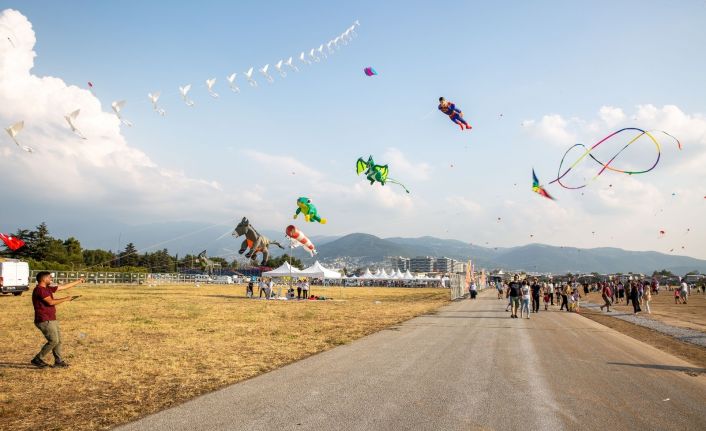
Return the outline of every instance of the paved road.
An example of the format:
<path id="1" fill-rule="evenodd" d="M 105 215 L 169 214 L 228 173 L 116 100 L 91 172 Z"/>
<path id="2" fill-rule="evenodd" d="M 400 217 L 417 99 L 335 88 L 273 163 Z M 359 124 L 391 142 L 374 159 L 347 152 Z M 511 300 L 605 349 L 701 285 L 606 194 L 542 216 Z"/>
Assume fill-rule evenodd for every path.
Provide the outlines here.
<path id="1" fill-rule="evenodd" d="M 453 303 L 434 315 L 419 317 L 393 328 L 202 397 L 120 428 L 124 430 L 472 430 L 588 430 L 706 430 L 706 371 L 573 313 L 542 311 L 529 320 L 511 319 L 504 309 L 505 302 L 492 298 L 494 292 L 484 292 L 478 300 Z"/>

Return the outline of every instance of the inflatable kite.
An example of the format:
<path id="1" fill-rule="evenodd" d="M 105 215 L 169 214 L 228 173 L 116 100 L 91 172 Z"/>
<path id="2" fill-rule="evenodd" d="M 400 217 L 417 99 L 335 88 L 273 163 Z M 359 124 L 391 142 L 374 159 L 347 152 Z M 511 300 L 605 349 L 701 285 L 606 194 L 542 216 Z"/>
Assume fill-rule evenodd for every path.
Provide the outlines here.
<path id="1" fill-rule="evenodd" d="M 438 109 L 443 113 L 449 116 L 450 120 L 456 124 L 460 126 L 461 130 L 469 130 L 473 128 L 463 119 L 463 113 L 460 109 L 456 108 L 455 104 L 449 101 L 445 100 L 445 97 L 440 97 L 439 102 Z"/>
<path id="2" fill-rule="evenodd" d="M 262 253 L 262 259 L 261 264 L 263 267 L 269 258 L 269 246 L 275 245 L 282 249 L 285 249 L 282 245 L 275 241 L 273 241 L 258 233 L 245 216 L 236 227 L 232 234 L 236 238 L 244 235 L 245 239 L 242 243 L 238 253 L 242 254 L 249 249 L 249 250 L 244 256 L 250 259 L 254 262 L 257 258 L 257 253 Z"/>
<path id="3" fill-rule="evenodd" d="M 533 181 L 532 190 L 536 193 L 542 196 L 551 200 L 555 200 L 540 184 L 533 168 L 532 173 Z"/>
<path id="4" fill-rule="evenodd" d="M 306 235 L 305 235 L 293 225 L 288 225 L 285 231 L 286 235 L 290 240 L 293 248 L 296 247 L 303 246 L 309 253 L 313 257 L 317 252 L 314 246 L 311 242 Z"/>
<path id="5" fill-rule="evenodd" d="M 383 186 L 388 182 L 399 185 L 408 193 L 410 193 L 408 189 L 401 183 L 388 177 L 389 169 L 388 165 L 376 165 L 371 155 L 367 162 L 362 158 L 358 158 L 356 165 L 356 172 L 359 176 L 362 172 L 365 174 L 367 179 L 372 186 L 375 182 L 379 182 Z"/>
<path id="6" fill-rule="evenodd" d="M 365 69 L 364 67 L 364 73 L 369 77 L 373 76 L 378 75 L 378 74 L 374 68 L 370 67 L 366 67 Z"/>
<path id="7" fill-rule="evenodd" d="M 299 214 L 303 213 L 307 222 L 318 222 L 325 225 L 328 221 L 324 218 L 322 218 L 318 215 L 317 208 L 312 204 L 310 199 L 306 197 L 300 197 L 297 201 L 297 205 L 298 207 L 293 218 L 296 219 Z"/>
<path id="8" fill-rule="evenodd" d="M 115 114 L 122 124 L 132 128 L 133 124 L 131 122 L 125 119 L 121 116 L 121 112 L 125 106 L 126 102 L 125 100 L 119 100 L 121 101 L 116 101 L 112 102 L 111 107 Z"/>

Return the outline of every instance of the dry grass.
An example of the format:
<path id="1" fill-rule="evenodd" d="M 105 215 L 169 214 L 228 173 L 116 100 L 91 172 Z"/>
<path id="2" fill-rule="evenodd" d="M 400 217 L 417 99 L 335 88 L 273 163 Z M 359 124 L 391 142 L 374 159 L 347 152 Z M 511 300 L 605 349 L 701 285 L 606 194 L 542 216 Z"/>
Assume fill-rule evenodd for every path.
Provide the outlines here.
<path id="1" fill-rule="evenodd" d="M 72 366 L 68 369 L 35 369 L 28 364 L 43 342 L 42 336 L 33 325 L 33 312 L 29 295 L 0 297 L 0 429 L 7 431 L 32 429 L 55 430 L 106 429 L 176 404 L 210 391 L 257 375 L 436 309 L 448 301 L 448 291 L 440 289 L 415 289 L 359 288 L 343 290 L 343 301 L 311 301 L 291 302 L 244 299 L 244 286 L 182 286 L 150 286 L 79 287 L 73 292 L 83 295 L 79 300 L 58 306 L 58 313 L 64 344 L 64 357 Z M 324 289 L 315 287 L 313 293 L 340 298 L 339 288 Z"/>
<path id="2" fill-rule="evenodd" d="M 643 311 L 640 315 L 679 327 L 687 328 L 697 330 L 702 332 L 706 332 L 706 295 L 693 293 L 690 297 L 687 304 L 675 304 L 673 291 L 662 290 L 659 295 L 652 295 L 652 301 L 650 302 L 651 314 L 647 314 L 645 307 L 642 307 Z M 588 297 L 591 302 L 598 304 L 604 304 L 598 292 L 591 292 Z M 632 305 L 626 307 L 624 299 L 623 304 L 619 304 L 611 308 L 621 312 L 633 312 Z"/>

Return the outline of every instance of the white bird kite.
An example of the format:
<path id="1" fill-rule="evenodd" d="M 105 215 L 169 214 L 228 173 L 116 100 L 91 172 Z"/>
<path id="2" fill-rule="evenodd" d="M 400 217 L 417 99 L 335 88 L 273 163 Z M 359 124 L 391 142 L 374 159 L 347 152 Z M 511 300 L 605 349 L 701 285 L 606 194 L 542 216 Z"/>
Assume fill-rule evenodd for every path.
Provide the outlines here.
<path id="1" fill-rule="evenodd" d="M 287 61 L 284 62 L 287 66 L 296 72 L 300 71 L 299 70 L 298 67 L 294 64 L 293 63 L 293 57 L 290 56 Z"/>
<path id="2" fill-rule="evenodd" d="M 333 40 L 334 47 L 338 50 L 340 50 L 340 48 L 339 43 L 341 42 L 341 38 L 342 37 L 338 36 Z"/>
<path id="3" fill-rule="evenodd" d="M 328 49 L 328 52 L 329 54 L 333 54 L 334 52 L 334 40 L 330 40 L 326 45 Z"/>
<path id="4" fill-rule="evenodd" d="M 232 74 L 226 77 L 227 81 L 229 82 L 229 86 L 232 91 L 236 93 L 239 93 L 240 91 L 239 87 L 235 84 L 235 81 L 237 77 L 237 73 L 232 73 Z"/>
<path id="5" fill-rule="evenodd" d="M 218 98 L 220 96 L 212 90 L 215 84 L 216 80 L 216 78 L 206 79 L 206 83 L 208 90 L 209 94 L 214 98 Z"/>
<path id="6" fill-rule="evenodd" d="M 312 48 L 309 53 L 309 57 L 313 59 L 316 62 L 320 62 L 320 60 L 315 54 L 315 49 Z"/>
<path id="7" fill-rule="evenodd" d="M 311 62 L 305 57 L 305 53 L 303 52 L 301 52 L 299 57 L 300 61 L 306 64 L 311 64 Z"/>
<path id="8" fill-rule="evenodd" d="M 195 105 L 194 101 L 189 99 L 187 95 L 191 88 L 191 84 L 188 84 L 184 86 L 179 86 L 179 90 L 183 101 L 184 101 L 187 106 L 192 107 Z"/>
<path id="9" fill-rule="evenodd" d="M 19 143 L 16 138 L 17 136 L 23 128 L 24 126 L 24 121 L 19 121 L 5 129 L 15 143 L 18 147 L 22 147 Z"/>
<path id="10" fill-rule="evenodd" d="M 252 78 L 254 69 L 252 66 L 246 73 L 245 71 L 245 76 L 248 82 L 251 87 L 257 87 L 258 85 L 258 83 Z"/>
<path id="11" fill-rule="evenodd" d="M 160 97 L 160 93 L 159 91 L 151 93 L 148 93 L 148 97 L 152 104 L 153 108 L 153 110 L 162 116 L 165 116 L 166 112 L 166 111 L 158 106 L 158 101 Z"/>
<path id="12" fill-rule="evenodd" d="M 127 102 L 124 100 L 120 100 L 122 101 L 115 101 L 111 103 L 111 106 L 114 112 L 121 122 L 123 124 L 129 127 L 132 127 L 133 125 L 130 121 L 126 120 L 122 117 L 120 113 Z"/>
<path id="13" fill-rule="evenodd" d="M 325 52 L 324 51 L 324 46 L 322 43 L 317 50 L 319 52 L 319 56 L 323 58 L 327 58 L 327 56 Z"/>
<path id="14" fill-rule="evenodd" d="M 259 71 L 266 79 L 269 83 L 273 83 L 275 81 L 269 73 L 268 74 L 269 64 L 266 64 L 265 66 L 259 69 Z"/>
<path id="15" fill-rule="evenodd" d="M 278 72 L 281 77 L 283 78 L 287 76 L 286 72 L 282 70 L 282 66 L 284 62 L 285 61 L 281 59 L 275 64 L 275 68 Z"/>
<path id="16" fill-rule="evenodd" d="M 86 140 L 87 139 L 77 128 L 75 124 L 75 121 L 78 116 L 80 112 L 80 108 L 64 116 L 72 131 L 74 133 L 82 139 Z"/>

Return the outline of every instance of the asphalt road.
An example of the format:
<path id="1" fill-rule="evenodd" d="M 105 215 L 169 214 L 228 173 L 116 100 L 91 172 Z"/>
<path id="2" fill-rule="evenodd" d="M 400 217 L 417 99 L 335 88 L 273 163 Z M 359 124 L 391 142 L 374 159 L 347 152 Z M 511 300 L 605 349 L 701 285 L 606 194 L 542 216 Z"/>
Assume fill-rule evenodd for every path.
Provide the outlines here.
<path id="1" fill-rule="evenodd" d="M 194 400 L 119 428 L 123 430 L 518 430 L 706 430 L 706 371 L 574 313 L 543 311 L 529 319 L 511 319 L 504 310 L 505 302 L 493 298 L 495 292 L 483 292 L 478 300 L 453 303 L 433 315 L 419 317 L 400 325 Z"/>

